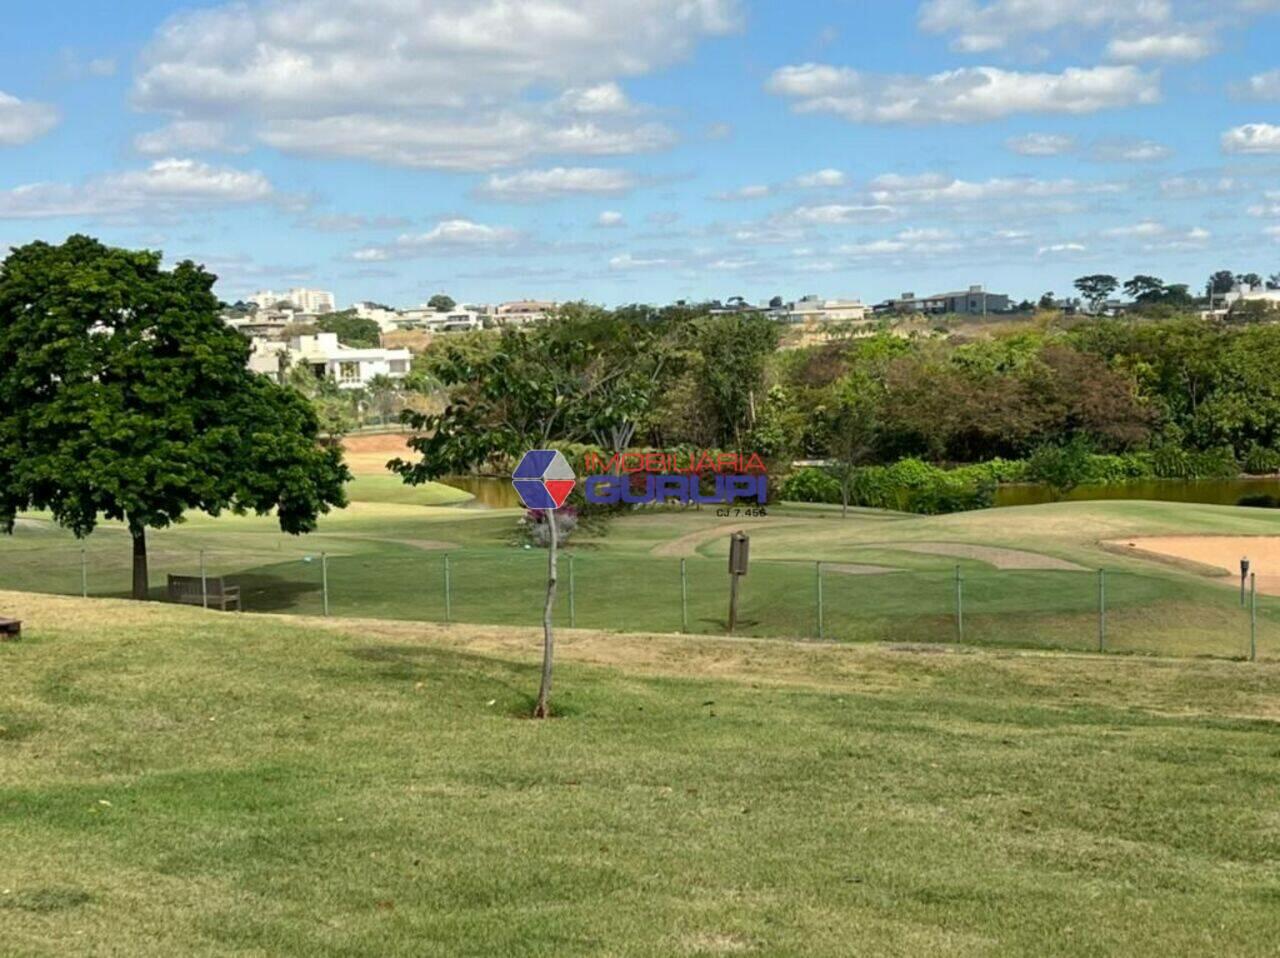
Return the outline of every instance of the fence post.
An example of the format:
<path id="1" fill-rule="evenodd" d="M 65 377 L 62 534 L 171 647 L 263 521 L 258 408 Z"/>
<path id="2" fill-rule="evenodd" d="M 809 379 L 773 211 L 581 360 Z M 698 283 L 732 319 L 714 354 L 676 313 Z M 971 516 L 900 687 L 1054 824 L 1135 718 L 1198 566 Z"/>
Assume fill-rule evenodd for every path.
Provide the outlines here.
<path id="1" fill-rule="evenodd" d="M 327 617 L 329 614 L 329 597 L 327 567 L 327 552 L 321 552 L 322 566 L 322 589 L 323 615 Z"/>
<path id="2" fill-rule="evenodd" d="M 443 575 L 444 597 L 444 616 L 446 625 L 451 623 L 451 579 L 450 556 L 446 551 L 443 557 Z"/>
<path id="3" fill-rule="evenodd" d="M 822 563 L 819 559 L 815 564 L 816 590 L 817 620 L 817 636 L 819 641 L 824 640 L 824 623 L 822 569 Z"/>
<path id="4" fill-rule="evenodd" d="M 1257 604 L 1256 599 L 1256 573 L 1250 573 L 1250 617 L 1251 621 L 1250 628 L 1250 662 L 1256 661 Z"/>
<path id="5" fill-rule="evenodd" d="M 961 567 L 957 564 L 955 568 L 956 608 L 956 624 L 958 640 L 963 641 L 964 634 L 963 621 L 963 581 Z"/>
<path id="6" fill-rule="evenodd" d="M 686 559 L 681 557 L 680 564 L 681 598 L 681 630 L 684 634 L 688 632 L 687 583 L 687 576 Z"/>
<path id="7" fill-rule="evenodd" d="M 574 557 L 571 552 L 568 558 L 568 580 L 569 620 L 570 628 L 576 628 L 575 587 L 575 574 Z"/>
<path id="8" fill-rule="evenodd" d="M 88 594 L 87 583 L 87 558 L 85 545 L 81 545 L 80 550 L 81 580 L 82 598 L 87 598 Z"/>
<path id="9" fill-rule="evenodd" d="M 1106 619 L 1105 590 L 1105 569 L 1098 569 L 1098 649 L 1100 653 L 1105 651 Z"/>
<path id="10" fill-rule="evenodd" d="M 208 598 L 205 550 L 202 548 L 199 553 L 201 585 L 202 593 L 202 607 L 208 609 Z"/>

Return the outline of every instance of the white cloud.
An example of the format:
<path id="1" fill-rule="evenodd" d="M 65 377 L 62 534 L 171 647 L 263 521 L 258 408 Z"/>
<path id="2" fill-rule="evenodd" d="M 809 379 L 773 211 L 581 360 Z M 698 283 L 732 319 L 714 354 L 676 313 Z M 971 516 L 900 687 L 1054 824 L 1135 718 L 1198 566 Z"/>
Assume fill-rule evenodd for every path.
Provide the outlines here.
<path id="1" fill-rule="evenodd" d="M 1262 100 L 1280 100 L 1280 68 L 1251 76 L 1240 92 L 1249 97 Z"/>
<path id="2" fill-rule="evenodd" d="M 864 74 L 850 68 L 810 63 L 776 69 L 765 86 L 770 92 L 793 99 L 795 111 L 832 113 L 854 122 L 885 123 L 961 123 L 991 120 L 1022 113 L 1086 114 L 1105 109 L 1158 102 L 1160 96 L 1158 75 L 1129 66 L 1101 66 L 1090 68 L 1069 68 L 1060 73 L 1025 73 L 984 66 L 952 70 L 928 76 Z"/>
<path id="3" fill-rule="evenodd" d="M 1076 242 L 1066 242 L 1042 246 L 1037 251 L 1037 256 L 1043 256 L 1049 254 L 1060 254 L 1079 253 L 1087 251 L 1087 247 L 1083 244 Z"/>
<path id="4" fill-rule="evenodd" d="M 1170 147 L 1152 140 L 1126 137 L 1101 139 L 1093 144 L 1090 154 L 1093 159 L 1105 162 L 1130 162 L 1141 163 L 1156 162 L 1171 157 L 1174 151 Z"/>
<path id="5" fill-rule="evenodd" d="M 1029 133 L 1024 135 L 1013 137 L 1005 141 L 1006 147 L 1015 153 L 1026 156 L 1054 156 L 1073 152 L 1077 146 L 1074 137 L 1062 134 Z"/>
<path id="6" fill-rule="evenodd" d="M 403 234 L 390 244 L 361 248 L 352 254 L 353 259 L 364 262 L 372 262 L 411 258 L 441 251 L 471 251 L 480 252 L 513 247 L 521 238 L 520 232 L 512 227 L 486 225 L 462 218 L 441 220 L 429 231 L 416 234 Z"/>
<path id="7" fill-rule="evenodd" d="M 182 152 L 199 152 L 220 151 L 238 153 L 246 152 L 244 145 L 228 145 L 229 129 L 225 123 L 214 121 L 176 121 L 164 127 L 137 135 L 134 140 L 134 148 L 140 153 L 152 155 L 171 155 Z"/>
<path id="8" fill-rule="evenodd" d="M 667 257 L 662 256 L 636 257 L 628 251 L 610 258 L 609 267 L 613 270 L 626 270 L 649 269 L 679 265 L 677 261 Z"/>
<path id="9" fill-rule="evenodd" d="M 22 145 L 40 137 L 54 128 L 59 123 L 59 113 L 53 106 L 43 103 L 22 100 L 0 91 L 0 145 Z"/>
<path id="10" fill-rule="evenodd" d="M 871 180 L 869 195 L 876 203 L 896 205 L 952 203 L 988 203 L 1001 200 L 1045 199 L 1121 192 L 1124 188 L 1121 184 L 1105 182 L 1084 182 L 1072 179 L 1045 180 L 1030 178 L 993 178 L 982 181 L 967 181 L 940 174 L 905 175 L 887 174 Z"/>
<path id="11" fill-rule="evenodd" d="M 1118 3 L 1113 0 L 992 0 L 983 4 L 973 0 L 928 0 L 919 8 L 919 25 L 925 32 L 939 34 L 954 33 L 952 48 L 969 53 L 979 53 L 1003 48 L 1016 38 L 1068 29 L 1072 31 L 1110 29 L 1120 26 L 1162 24 L 1170 18 L 1171 8 L 1168 0 L 1134 0 Z"/>
<path id="12" fill-rule="evenodd" d="M 619 195 L 629 192 L 638 184 L 634 175 L 625 170 L 588 167 L 555 167 L 550 169 L 521 171 L 510 174 L 492 174 L 477 191 L 482 197 L 510 202 L 533 202 L 580 194 L 597 195 Z"/>
<path id="13" fill-rule="evenodd" d="M 585 88 L 572 88 L 564 92 L 557 101 L 558 107 L 566 112 L 582 114 L 617 114 L 626 113 L 634 108 L 617 82 L 610 81 Z"/>
<path id="14" fill-rule="evenodd" d="M 1231 177 L 1224 176 L 1216 178 L 1176 176 L 1160 180 L 1159 187 L 1161 194 L 1171 199 L 1189 199 L 1207 196 L 1224 195 L 1239 191 L 1244 186 L 1241 182 Z"/>
<path id="15" fill-rule="evenodd" d="M 1223 133 L 1221 139 L 1221 149 L 1227 153 L 1254 154 L 1269 154 L 1280 153 L 1280 126 L 1264 123 L 1252 123 L 1233 128 Z"/>
<path id="16" fill-rule="evenodd" d="M 1150 34 L 1128 38 L 1114 38 L 1107 45 L 1107 55 L 1110 59 L 1126 62 L 1140 62 L 1158 60 L 1171 61 L 1178 60 L 1185 61 L 1201 59 L 1210 55 L 1216 50 L 1216 42 L 1206 33 L 1182 33 Z"/>
<path id="17" fill-rule="evenodd" d="M 136 105 L 187 120 L 243 120 L 264 142 L 286 151 L 352 157 L 416 167 L 483 169 L 516 163 L 538 153 L 612 154 L 664 148 L 675 134 L 662 124 L 638 121 L 617 79 L 647 74 L 687 58 L 701 38 L 732 32 L 739 24 L 737 0 L 617 0 L 583 3 L 571 0 L 512 3 L 507 0 L 378 0 L 376 12 L 347 0 L 256 0 L 183 12 L 168 20 L 144 51 L 132 94 Z"/>
<path id="18" fill-rule="evenodd" d="M 605 210 L 599 214 L 596 221 L 596 225 L 605 228 L 613 228 L 625 226 L 625 217 L 621 212 L 609 210 Z"/>
<path id="19" fill-rule="evenodd" d="M 1166 234 L 1167 228 L 1163 223 L 1147 220 L 1128 226 L 1112 228 L 1104 231 L 1105 235 L 1123 238 L 1160 236 Z"/>
<path id="20" fill-rule="evenodd" d="M 846 176 L 841 170 L 830 168 L 826 168 L 795 177 L 793 184 L 800 188 L 836 188 L 846 184 Z"/>
<path id="21" fill-rule="evenodd" d="M 27 218 L 105 216 L 135 213 L 168 212 L 189 207 L 240 205 L 279 199 L 266 177 L 261 172 L 211 166 L 194 160 L 171 158 L 155 162 L 147 169 L 108 174 L 77 184 L 46 182 L 20 186 L 0 193 L 0 218 Z"/>
<path id="22" fill-rule="evenodd" d="M 891 206 L 881 204 L 869 205 L 844 204 L 801 205 L 783 214 L 782 220 L 799 225 L 835 225 L 884 220 L 893 216 L 895 211 Z"/>
<path id="23" fill-rule="evenodd" d="M 713 195 L 713 199 L 724 201 L 751 200 L 765 198 L 772 194 L 772 188 L 765 184 L 751 184 L 737 189 L 721 192 Z"/>

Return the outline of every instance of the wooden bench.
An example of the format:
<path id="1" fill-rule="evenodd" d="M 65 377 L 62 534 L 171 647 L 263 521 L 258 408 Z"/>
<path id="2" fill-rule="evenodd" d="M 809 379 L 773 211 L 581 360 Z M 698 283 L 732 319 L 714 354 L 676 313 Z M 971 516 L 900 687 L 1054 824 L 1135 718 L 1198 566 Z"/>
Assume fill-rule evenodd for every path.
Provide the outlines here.
<path id="1" fill-rule="evenodd" d="M 0 618 L 0 641 L 15 640 L 19 639 L 21 635 L 21 621 L 19 620 Z"/>
<path id="2" fill-rule="evenodd" d="M 167 589 L 169 601 L 204 606 L 206 594 L 208 608 L 216 608 L 226 611 L 233 605 L 236 611 L 241 611 L 240 586 L 228 585 L 222 578 L 208 577 L 203 580 L 200 576 L 181 576 L 170 574 Z"/>

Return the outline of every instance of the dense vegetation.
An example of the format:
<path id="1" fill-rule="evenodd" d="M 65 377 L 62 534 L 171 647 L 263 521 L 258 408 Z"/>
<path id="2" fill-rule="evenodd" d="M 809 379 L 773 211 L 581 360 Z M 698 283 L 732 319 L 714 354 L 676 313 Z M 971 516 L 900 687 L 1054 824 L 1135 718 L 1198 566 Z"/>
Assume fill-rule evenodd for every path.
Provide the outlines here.
<path id="1" fill-rule="evenodd" d="M 1062 492 L 1079 483 L 1271 473 L 1280 467 L 1280 385 L 1272 371 L 1280 366 L 1280 325 L 1228 325 L 1188 317 L 1087 320 L 1068 326 L 1049 321 L 1024 323 L 999 333 L 901 336 L 891 329 L 805 348 L 779 348 L 785 329 L 759 316 L 627 308 L 612 312 L 576 304 L 556 323 L 525 332 L 454 337 L 421 357 L 418 387 L 436 395 L 443 412 L 413 422 L 434 435 L 420 450 L 436 476 L 449 464 L 474 465 L 490 456 L 494 468 L 531 438 L 564 444 L 591 443 L 608 448 L 720 448 L 759 451 L 786 480 L 787 497 L 937 512 L 987 504 L 998 482 L 1042 480 Z M 792 472 L 795 460 L 820 460 L 821 470 Z M 464 440 L 486 452 L 451 450 Z"/>

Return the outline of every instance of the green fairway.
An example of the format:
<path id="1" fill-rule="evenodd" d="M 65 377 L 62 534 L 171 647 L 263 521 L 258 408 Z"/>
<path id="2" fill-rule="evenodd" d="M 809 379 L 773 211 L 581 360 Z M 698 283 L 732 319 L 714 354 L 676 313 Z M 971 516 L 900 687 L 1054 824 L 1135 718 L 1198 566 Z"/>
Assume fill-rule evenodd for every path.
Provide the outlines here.
<path id="1" fill-rule="evenodd" d="M 1275 722 L 1280 714 L 1280 665 L 828 646 L 574 632 L 561 635 L 557 721 L 527 721 L 539 643 L 535 631 L 234 616 L 155 605 L 0 593 L 0 613 L 28 621 L 23 641 L 0 645 L 0 934 L 6 955 L 721 955 L 1273 954 L 1280 933 Z"/>
<path id="2" fill-rule="evenodd" d="M 1191 568 L 1160 564 L 1102 548 L 1100 542 L 1161 533 L 1280 534 L 1280 514 L 1270 510 L 1187 504 L 1114 501 L 1058 504 L 925 517 L 856 509 L 845 519 L 834 509 L 774 507 L 766 518 L 717 517 L 712 510 L 641 510 L 572 537 L 562 555 L 558 621 L 599 629 L 723 634 L 727 625 L 726 533 L 741 527 L 752 537 L 752 567 L 742 586 L 738 633 L 749 636 L 964 643 L 1247 658 L 1252 635 L 1259 658 L 1280 656 L 1280 599 L 1260 596 L 1256 629 L 1227 582 Z M 327 574 L 331 615 L 522 625 L 540 622 L 546 553 L 520 546 L 516 530 L 522 511 L 421 505 L 395 498 L 438 500 L 444 487 L 413 489 L 372 474 L 353 483 L 351 507 L 322 518 L 318 532 L 302 537 L 282 535 L 270 517 L 192 515 L 188 522 L 149 535 L 154 596 L 163 599 L 165 577 L 172 574 L 225 576 L 240 585 L 249 611 L 318 614 L 323 611 L 322 584 Z M 0 585 L 13 589 L 106 596 L 127 595 L 130 572 L 129 538 L 119 524 L 106 523 L 82 544 L 41 516 L 30 516 L 0 542 Z M 1099 615 L 1100 588 L 1105 591 L 1105 615 Z"/>

